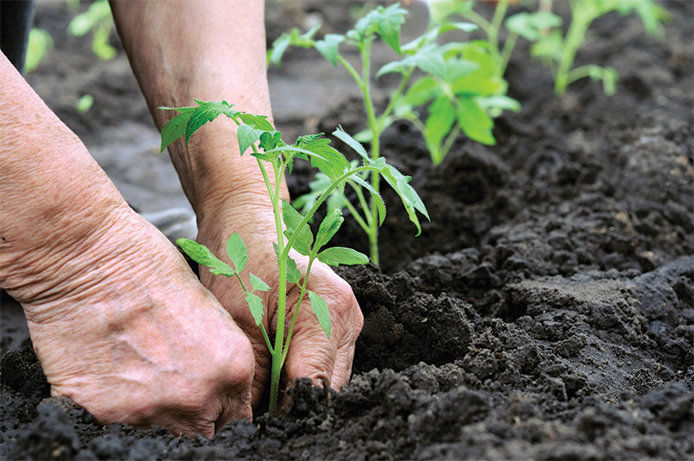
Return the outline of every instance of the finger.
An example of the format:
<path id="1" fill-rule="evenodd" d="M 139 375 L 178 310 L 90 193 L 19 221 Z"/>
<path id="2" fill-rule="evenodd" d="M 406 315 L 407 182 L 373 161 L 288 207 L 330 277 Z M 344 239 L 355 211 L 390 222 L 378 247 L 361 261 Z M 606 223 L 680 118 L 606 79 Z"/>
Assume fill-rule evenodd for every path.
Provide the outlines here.
<path id="1" fill-rule="evenodd" d="M 330 387 L 339 391 L 341 387 L 345 385 L 349 382 L 352 372 L 352 367 L 355 350 L 355 341 L 351 342 L 338 349 L 333 371 L 332 379 L 330 382 Z"/>

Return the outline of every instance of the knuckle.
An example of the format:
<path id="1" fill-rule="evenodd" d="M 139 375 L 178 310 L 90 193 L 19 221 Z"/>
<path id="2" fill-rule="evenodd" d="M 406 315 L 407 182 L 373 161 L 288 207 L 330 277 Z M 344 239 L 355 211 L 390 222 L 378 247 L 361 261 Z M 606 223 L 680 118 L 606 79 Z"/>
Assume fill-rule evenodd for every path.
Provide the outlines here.
<path id="1" fill-rule="evenodd" d="M 356 300 L 351 287 L 347 282 L 341 280 L 332 287 L 331 298 L 333 304 L 332 309 L 335 314 L 339 317 L 345 317 L 347 318 L 352 316 L 354 312 L 359 310 Z"/>
<path id="2" fill-rule="evenodd" d="M 234 335 L 229 341 L 225 362 L 219 369 L 222 373 L 221 380 L 226 385 L 250 386 L 250 384 L 253 379 L 255 371 L 255 363 L 254 352 L 250 340 L 244 335 L 239 333 Z"/>

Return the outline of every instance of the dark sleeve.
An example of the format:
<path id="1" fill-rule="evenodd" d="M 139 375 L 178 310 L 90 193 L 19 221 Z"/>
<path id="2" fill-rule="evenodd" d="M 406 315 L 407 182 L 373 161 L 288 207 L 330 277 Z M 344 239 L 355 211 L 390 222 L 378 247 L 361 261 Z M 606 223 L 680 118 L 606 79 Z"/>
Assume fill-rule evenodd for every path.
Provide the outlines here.
<path id="1" fill-rule="evenodd" d="M 34 0 L 2 0 L 0 3 L 0 49 L 20 72 L 23 72 L 29 34 L 33 22 L 34 4 Z"/>

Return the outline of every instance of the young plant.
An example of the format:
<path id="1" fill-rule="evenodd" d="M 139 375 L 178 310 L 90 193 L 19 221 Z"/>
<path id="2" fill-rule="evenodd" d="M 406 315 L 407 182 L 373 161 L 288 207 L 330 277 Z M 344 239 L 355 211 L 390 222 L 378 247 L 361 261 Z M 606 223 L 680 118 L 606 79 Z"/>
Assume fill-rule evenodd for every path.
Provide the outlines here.
<path id="1" fill-rule="evenodd" d="M 557 24 L 539 34 L 535 37 L 525 37 L 535 42 L 531 48 L 531 52 L 533 56 L 541 59 L 552 71 L 555 83 L 555 92 L 559 95 L 563 94 L 571 83 L 583 78 L 589 77 L 594 80 L 602 80 L 604 93 L 608 95 L 614 94 L 618 77 L 616 70 L 611 67 L 603 67 L 592 64 L 585 65 L 574 68 L 573 63 L 578 50 L 585 40 L 585 36 L 592 22 L 608 13 L 615 12 L 624 15 L 634 12 L 640 17 L 647 33 L 663 35 L 663 23 L 668 20 L 670 16 L 668 12 L 651 0 L 570 0 L 571 21 L 565 36 L 561 29 L 561 18 L 557 20 Z"/>
<path id="2" fill-rule="evenodd" d="M 68 26 L 68 32 L 70 35 L 80 37 L 92 31 L 92 50 L 96 56 L 103 60 L 108 60 L 112 59 L 117 55 L 117 51 L 109 42 L 109 37 L 113 24 L 112 13 L 108 1 L 104 0 L 97 0 L 84 12 L 79 14 L 72 19 Z"/>
<path id="3" fill-rule="evenodd" d="M 540 0 L 538 12 L 525 12 L 514 14 L 504 21 L 511 0 L 498 0 L 491 21 L 475 11 L 475 0 L 430 0 L 430 12 L 431 20 L 436 23 L 443 23 L 450 21 L 450 17 L 457 15 L 473 23 L 486 34 L 486 40 L 479 41 L 487 50 L 496 66 L 496 74 L 500 79 L 504 74 L 519 36 L 535 42 L 539 37 L 538 32 L 561 25 L 561 19 L 557 16 L 548 11 L 548 0 Z M 508 32 L 501 47 L 502 24 L 504 23 Z"/>
<path id="4" fill-rule="evenodd" d="M 406 45 L 400 46 L 400 32 L 407 12 L 397 4 L 386 7 L 378 6 L 358 20 L 354 28 L 343 35 L 328 34 L 321 40 L 314 39 L 320 23 L 304 34 L 295 29 L 278 37 L 268 55 L 268 60 L 278 66 L 288 46 L 314 48 L 334 66 L 342 65 L 362 91 L 368 128 L 354 137 L 358 140 L 371 143 L 371 159 L 380 157 L 380 138 L 384 130 L 397 120 L 409 120 L 422 132 L 434 163 L 440 164 L 457 136 L 462 132 L 472 139 L 487 144 L 495 143 L 491 132 L 493 124 L 490 114 L 497 115 L 504 109 L 517 109 L 517 102 L 505 97 L 506 84 L 495 73 L 487 52 L 473 43 L 453 43 L 439 46 L 437 39 L 444 33 L 455 30 L 471 31 L 477 27 L 467 23 L 435 24 L 421 36 Z M 378 194 L 380 185 L 380 173 L 371 171 L 359 177 L 362 181 L 349 182 L 359 202 L 356 206 L 337 193 L 333 195 L 329 205 L 346 207 L 368 236 L 371 259 L 378 265 L 378 242 L 377 203 L 366 201 L 364 186 L 366 182 Z M 400 83 L 392 93 L 388 104 L 379 115 L 373 102 L 371 90 L 373 79 L 389 73 L 401 73 Z M 401 59 L 390 62 L 372 75 L 372 44 L 378 38 L 382 39 Z M 320 176 L 311 185 L 311 192 L 299 200 L 307 208 L 322 192 L 327 179 Z M 360 57 L 360 69 L 355 68 L 339 51 L 340 44 L 356 47 Z M 429 115 L 423 123 L 413 108 L 427 104 Z M 424 77 L 414 80 L 415 70 L 425 73 Z"/>
<path id="5" fill-rule="evenodd" d="M 314 236 L 309 224 L 315 213 L 334 191 L 343 191 L 346 183 L 358 184 L 370 194 L 376 209 L 378 224 L 382 223 L 385 216 L 385 206 L 379 193 L 359 176 L 366 172 L 377 173 L 385 179 L 400 197 L 419 233 L 421 229 L 416 210 L 428 218 L 426 209 L 416 192 L 408 183 L 410 179 L 388 164 L 383 157 L 369 157 L 361 144 L 339 128 L 332 134 L 355 150 L 362 160 L 351 165 L 344 155 L 329 145 L 330 141 L 320 134 L 299 137 L 295 143 L 287 144 L 266 117 L 237 111 L 227 102 L 197 102 L 195 107 L 161 108 L 180 112 L 162 128 L 162 151 L 177 138 L 184 135 L 186 143 L 197 129 L 221 115 L 232 119 L 238 126 L 237 140 L 241 155 L 250 149 L 258 164 L 274 214 L 277 240 L 274 244 L 278 268 L 278 301 L 276 313 L 277 323 L 274 341 L 270 339 L 263 323 L 264 308 L 262 300 L 255 292 L 269 290 L 269 285 L 252 273 L 242 276 L 249 257 L 247 248 L 239 234 L 232 234 L 225 245 L 230 264 L 217 257 L 206 247 L 188 239 L 180 239 L 176 242 L 193 260 L 206 267 L 215 275 L 236 278 L 244 292 L 250 311 L 264 338 L 272 358 L 269 412 L 274 415 L 277 405 L 281 370 L 286 359 L 300 306 L 306 295 L 324 333 L 330 337 L 330 317 L 327 303 L 318 294 L 306 289 L 314 260 L 336 266 L 368 263 L 368 257 L 350 248 L 326 246 L 344 221 L 340 210 L 329 211 Z M 290 173 L 295 159 L 307 160 L 325 176 L 326 180 L 324 191 L 303 216 L 280 197 L 280 184 L 285 173 Z M 288 284 L 297 284 L 300 290 L 296 308 L 288 326 L 286 317 Z M 303 277 L 289 253 L 292 248 L 309 259 Z M 267 165 L 274 181 L 269 178 Z"/>

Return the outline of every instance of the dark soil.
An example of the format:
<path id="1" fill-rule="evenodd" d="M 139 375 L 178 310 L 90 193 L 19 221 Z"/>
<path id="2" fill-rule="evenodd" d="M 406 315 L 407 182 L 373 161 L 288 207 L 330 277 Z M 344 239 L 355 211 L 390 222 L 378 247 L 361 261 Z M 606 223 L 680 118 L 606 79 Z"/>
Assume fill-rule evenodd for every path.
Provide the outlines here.
<path id="1" fill-rule="evenodd" d="M 499 144 L 488 148 L 461 138 L 440 167 L 431 166 L 422 141 L 406 123 L 393 126 L 385 135 L 384 150 L 398 167 L 410 174 L 432 217 L 419 238 L 399 207 L 392 205 L 381 233 L 383 270 L 370 266 L 339 270 L 352 285 L 365 316 L 365 326 L 357 345 L 352 383 L 338 394 L 298 382 L 292 387 L 292 406 L 278 419 L 259 415 L 254 422 L 233 422 L 211 440 L 177 438 L 158 428 L 144 432 L 120 425 L 103 426 L 68 400 L 50 398 L 49 387 L 28 341 L 16 351 L 17 338 L 3 339 L 0 388 L 0 457 L 27 459 L 215 459 L 220 458 L 317 459 L 693 459 L 694 448 L 694 2 L 665 2 L 673 16 L 662 42 L 644 35 L 638 19 L 613 15 L 600 20 L 578 60 L 616 67 L 621 77 L 617 95 L 606 98 L 597 83 L 576 82 L 562 98 L 554 97 L 548 72 L 518 49 L 508 71 L 511 94 L 524 104 L 521 114 L 501 116 L 494 131 Z M 331 131 L 339 122 L 351 133 L 361 128 L 361 106 L 348 99 L 314 123 L 323 131 Z M 103 101 L 105 117 L 133 117 L 145 123 L 142 104 L 123 113 L 111 113 L 123 106 Z M 366 241 L 354 224 L 345 226 L 339 238 L 348 245 L 365 248 Z M 309 178 L 300 166 L 289 182 L 294 194 L 305 192 Z M 276 20 L 269 13 L 269 36 L 286 27 L 289 13 Z M 311 125 L 288 117 L 277 122 L 291 132 Z M 324 11 L 313 5 L 296 11 L 298 22 Z M 298 52 L 290 57 L 308 69 L 314 57 Z M 126 81 L 110 90 L 121 96 L 133 90 L 132 80 Z M 90 72 L 113 71 L 115 65 L 100 63 Z M 74 129 L 84 132 L 87 121 L 77 122 Z M 344 29 L 343 15 L 334 19 Z M 282 68 L 270 77 L 281 78 Z"/>

